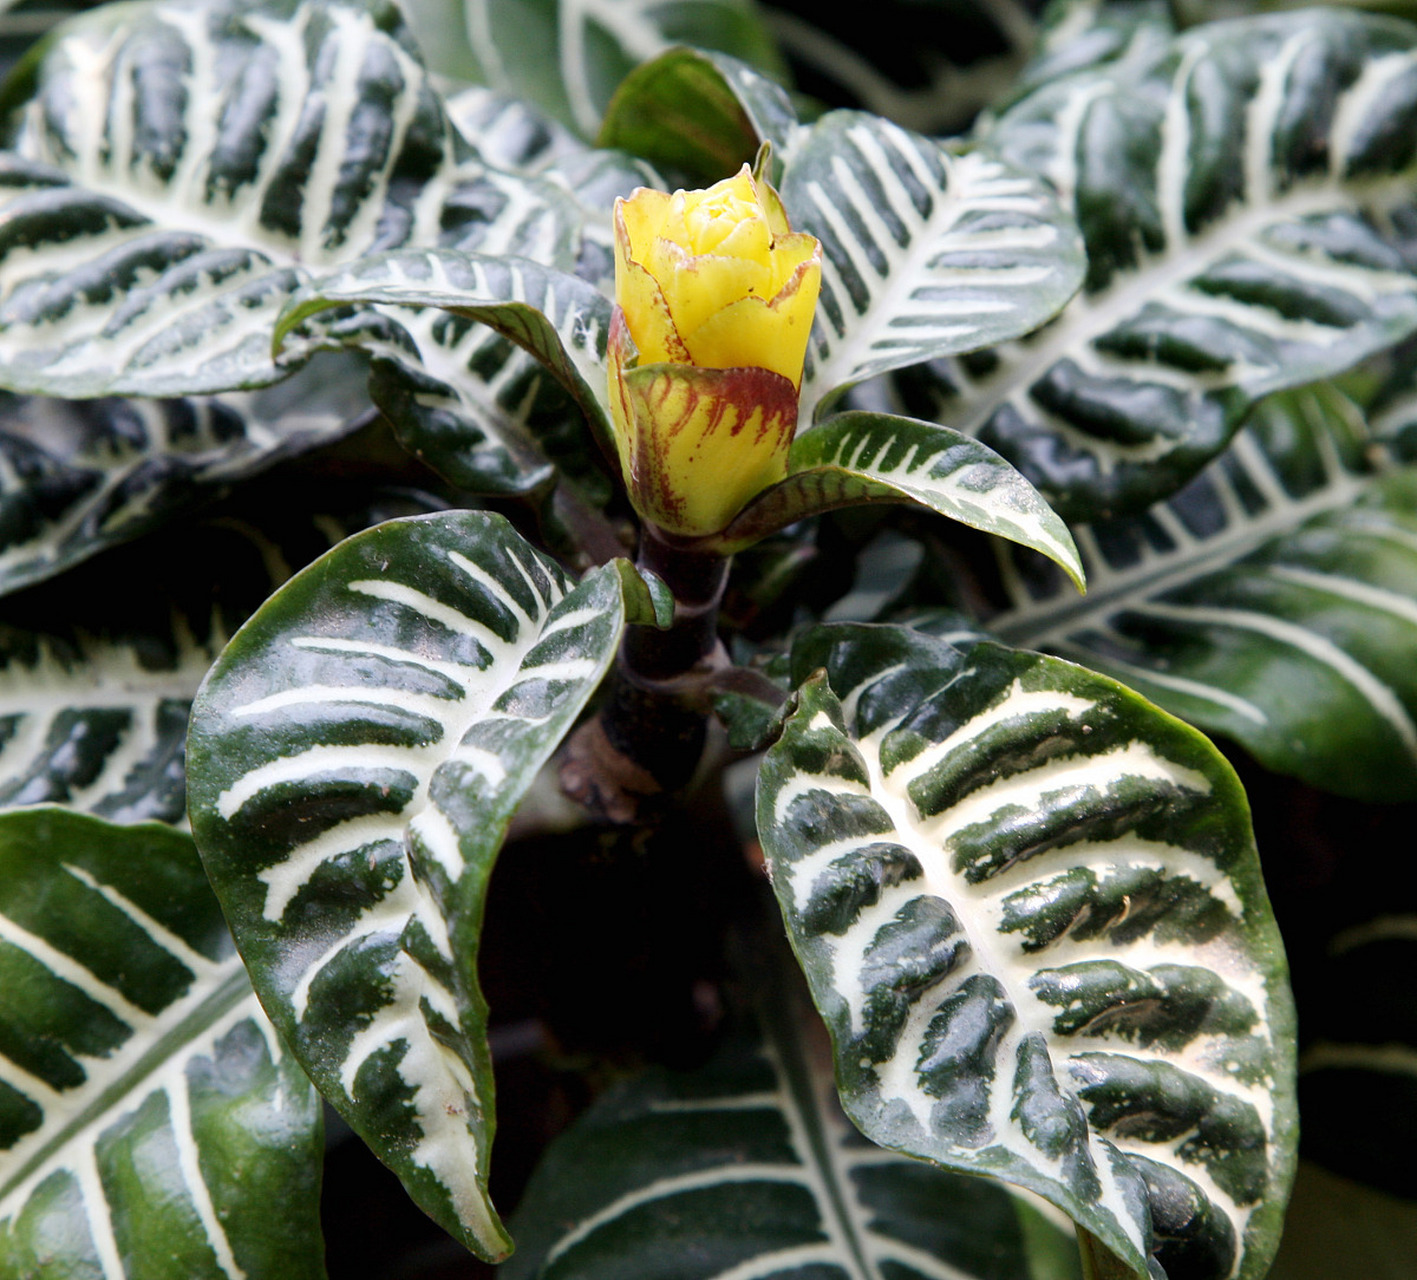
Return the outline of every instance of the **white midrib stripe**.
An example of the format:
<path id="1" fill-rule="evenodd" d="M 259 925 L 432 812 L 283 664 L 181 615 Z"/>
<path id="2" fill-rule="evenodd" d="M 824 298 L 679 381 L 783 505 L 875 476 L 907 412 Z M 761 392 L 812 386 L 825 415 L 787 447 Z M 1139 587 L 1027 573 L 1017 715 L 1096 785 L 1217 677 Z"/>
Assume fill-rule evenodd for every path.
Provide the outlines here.
<path id="1" fill-rule="evenodd" d="M 1016 1017 L 1012 1026 L 1001 1036 L 994 1059 L 1000 1069 L 990 1088 L 989 1122 L 994 1140 L 1013 1150 L 1008 1114 L 1014 1096 L 1008 1078 L 1008 1065 L 1016 1059 L 1018 1045 L 1027 1034 L 1040 1032 L 1049 1039 L 1051 1030 L 1032 992 L 1012 986 L 1009 977 L 1019 967 L 1006 955 L 996 936 L 987 935 L 966 909 L 954 912 L 960 929 L 970 946 L 969 957 L 950 979 L 954 984 L 974 973 L 988 974 L 999 982 Z M 881 768 L 879 750 L 884 733 L 876 733 L 857 744 L 869 770 L 871 794 L 890 816 L 899 842 L 911 848 L 924 869 L 923 890 L 953 905 L 970 900 L 971 889 L 946 871 L 948 884 L 939 883 L 944 855 L 936 843 L 925 838 L 920 829 L 920 817 L 908 795 L 889 785 Z M 882 1094 L 904 1100 L 929 1133 L 928 1119 L 920 1119 L 912 1100 L 919 1091 L 912 1062 L 902 1062 L 899 1052 L 877 1072 Z M 1096 1203 L 1097 1212 L 1109 1216 L 1140 1252 L 1144 1249 L 1135 1221 L 1116 1213 L 1112 1206 L 1122 1203 L 1107 1159 L 1099 1158 L 1092 1163 L 1104 1190 Z M 901 1039 L 910 1037 L 915 1026 L 933 1016 L 933 1009 L 923 1010 L 918 1004 L 908 1019 Z M 1041 1152 L 1030 1150 L 1022 1154 L 1025 1161 L 1042 1167 L 1048 1163 Z M 906 1074 L 903 1084 L 890 1080 L 897 1066 Z"/>
<path id="2" fill-rule="evenodd" d="M 1367 668 L 1329 639 L 1299 624 L 1257 612 L 1220 606 L 1175 605 L 1147 600 L 1132 606 L 1137 612 L 1179 623 L 1221 627 L 1255 633 L 1297 650 L 1326 667 L 1363 697 L 1380 719 L 1385 721 L 1402 744 L 1412 762 L 1417 763 L 1417 725 L 1392 689 Z"/>
<path id="3" fill-rule="evenodd" d="M 800 1186 L 811 1191 L 811 1182 L 805 1171 L 793 1165 L 755 1162 L 724 1165 L 661 1179 L 622 1195 L 608 1205 L 576 1224 L 574 1228 L 558 1239 L 548 1252 L 544 1265 L 547 1271 L 562 1256 L 601 1227 L 642 1205 L 683 1193 L 746 1182 L 765 1182 Z"/>
<path id="4" fill-rule="evenodd" d="M 184 1043 L 188 1049 L 195 1040 L 207 1045 L 227 1028 L 248 1017 L 264 1019 L 239 958 L 234 955 L 207 983 L 195 983 L 188 993 L 151 1019 L 143 1035 L 132 1036 L 110 1058 L 81 1060 L 89 1076 L 83 1085 L 63 1093 L 63 1108 L 46 1110 L 45 1124 L 4 1153 L 11 1175 L 0 1188 L 0 1221 L 9 1216 L 33 1188 L 57 1168 L 69 1166 L 65 1153 L 107 1123 L 122 1101 L 144 1093 L 151 1083 L 172 1068 L 172 1054 L 163 1052 L 168 1040 L 188 1023 L 205 1015 L 199 1035 Z"/>
<path id="5" fill-rule="evenodd" d="M 1003 403 L 1024 394 L 1038 378 L 1076 347 L 1086 346 L 1136 313 L 1160 291 L 1176 288 L 1225 253 L 1246 242 L 1268 225 L 1298 219 L 1314 212 L 1352 207 L 1358 200 L 1333 184 L 1299 187 L 1278 200 L 1214 224 L 1211 229 L 1188 241 L 1184 249 L 1160 252 L 1144 260 L 1139 268 L 1119 275 L 1110 287 L 1096 295 L 1079 294 L 1061 313 L 1058 321 L 1041 331 L 1036 341 L 1017 344 L 995 377 L 981 381 L 955 428 L 975 435 Z M 1395 180 L 1364 185 L 1363 196 L 1377 200 L 1384 189 L 1400 187 Z M 1145 362 L 1138 362 L 1138 377 L 1145 373 Z"/>
<path id="6" fill-rule="evenodd" d="M 772 1064 L 780 1088 L 779 1106 L 789 1128 L 789 1140 L 802 1166 L 804 1182 L 812 1189 L 837 1265 L 854 1275 L 852 1280 L 885 1280 L 864 1244 L 870 1223 L 860 1211 L 848 1169 L 842 1160 L 839 1139 L 828 1129 L 827 1108 L 820 1097 L 809 1098 L 819 1120 L 820 1143 L 813 1144 L 810 1126 L 799 1099 L 793 1091 L 783 1055 L 797 1046 L 782 1049 L 770 1035 L 762 1048 Z M 799 1055 L 799 1078 L 807 1089 L 814 1091 L 820 1086 L 804 1053 Z"/>
<path id="7" fill-rule="evenodd" d="M 1025 606 L 1007 612 L 991 623 L 991 629 L 1003 639 L 1013 644 L 1044 645 L 1094 618 L 1140 603 L 1137 597 L 1159 595 L 1176 586 L 1185 584 L 1218 566 L 1237 560 L 1275 536 L 1288 531 L 1319 514 L 1347 505 L 1369 485 L 1369 479 L 1340 470 L 1319 490 L 1304 499 L 1288 500 L 1238 527 L 1234 526 L 1202 544 L 1195 541 L 1177 543 L 1183 549 L 1168 554 L 1159 561 L 1145 559 L 1134 569 L 1118 572 L 1099 572 L 1096 562 L 1086 564 L 1090 590 L 1085 600 L 1077 600 L 1060 592 L 1054 602 L 1041 606 Z"/>

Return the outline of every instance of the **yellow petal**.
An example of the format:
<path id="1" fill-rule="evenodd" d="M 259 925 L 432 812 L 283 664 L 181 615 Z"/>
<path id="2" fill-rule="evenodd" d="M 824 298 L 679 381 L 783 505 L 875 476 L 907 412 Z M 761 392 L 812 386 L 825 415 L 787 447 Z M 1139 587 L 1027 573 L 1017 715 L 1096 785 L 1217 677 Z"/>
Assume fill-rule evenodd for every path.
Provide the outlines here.
<path id="1" fill-rule="evenodd" d="M 803 264 L 815 261 L 817 265 L 818 279 L 820 274 L 820 244 L 815 237 L 805 233 L 792 233 L 779 238 L 774 244 L 771 261 L 773 283 L 771 296 L 775 297 L 791 280 L 794 275 Z M 815 305 L 815 292 L 812 299 Z"/>
<path id="2" fill-rule="evenodd" d="M 643 362 L 686 361 L 688 357 L 659 284 L 630 254 L 630 239 L 626 214 L 630 202 L 616 201 L 616 302 L 623 312 L 625 323 Z"/>
<path id="3" fill-rule="evenodd" d="M 687 342 L 690 334 L 723 308 L 750 294 L 766 296 L 771 284 L 771 274 L 767 263 L 749 259 L 712 255 L 688 256 L 667 241 L 659 240 L 645 266 L 659 281 L 679 335 Z"/>
<path id="4" fill-rule="evenodd" d="M 629 371 L 623 376 L 635 439 L 625 473 L 632 503 L 643 517 L 671 533 L 688 537 L 704 536 L 722 529 L 753 496 L 785 477 L 787 454 L 796 425 L 797 395 L 789 381 L 761 368 L 713 370 L 680 365 L 663 365 Z"/>
<path id="5" fill-rule="evenodd" d="M 800 384 L 820 283 L 820 263 L 814 258 L 798 265 L 792 280 L 770 301 L 754 297 L 743 298 L 722 310 L 692 332 L 684 331 L 684 341 L 691 362 L 704 367 L 725 369 L 755 366 L 767 369 L 788 380 L 796 389 Z"/>
<path id="6" fill-rule="evenodd" d="M 638 188 L 627 198 L 616 198 L 614 209 L 617 246 L 632 259 L 642 262 L 647 249 L 657 235 L 662 233 L 671 197 L 666 193 L 648 188 Z"/>
<path id="7" fill-rule="evenodd" d="M 791 228 L 785 209 L 775 188 L 769 182 L 755 179 L 754 183 L 758 201 L 764 213 L 772 236 L 775 241 L 791 234 Z"/>
<path id="8" fill-rule="evenodd" d="M 762 219 L 762 213 L 751 172 L 745 165 L 736 176 L 721 181 L 702 191 L 684 193 L 684 209 L 687 237 L 680 241 L 693 253 L 709 253 L 717 251 L 725 238 L 743 222 Z M 769 229 L 766 238 L 770 240 L 771 233 Z"/>

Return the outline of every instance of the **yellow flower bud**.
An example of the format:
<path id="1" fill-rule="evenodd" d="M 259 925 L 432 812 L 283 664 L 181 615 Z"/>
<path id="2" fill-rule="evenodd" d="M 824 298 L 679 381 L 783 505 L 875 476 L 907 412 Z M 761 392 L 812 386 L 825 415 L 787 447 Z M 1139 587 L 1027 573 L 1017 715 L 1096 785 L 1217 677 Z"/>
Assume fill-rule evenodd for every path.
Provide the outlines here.
<path id="1" fill-rule="evenodd" d="M 643 188 L 615 203 L 616 305 L 609 343 L 611 405 L 622 467 L 634 506 L 645 519 L 673 534 L 690 537 L 718 532 L 758 492 L 785 477 L 787 452 L 796 427 L 798 392 L 820 284 L 820 245 L 810 234 L 792 233 L 777 193 L 745 166 L 740 173 L 703 191 L 666 193 Z"/>

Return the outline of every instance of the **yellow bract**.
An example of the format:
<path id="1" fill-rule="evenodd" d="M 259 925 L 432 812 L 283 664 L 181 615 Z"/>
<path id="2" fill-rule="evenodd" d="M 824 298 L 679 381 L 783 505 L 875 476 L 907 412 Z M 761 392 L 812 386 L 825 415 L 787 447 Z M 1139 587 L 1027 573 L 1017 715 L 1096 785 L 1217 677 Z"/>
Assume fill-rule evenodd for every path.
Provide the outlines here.
<path id="1" fill-rule="evenodd" d="M 820 285 L 820 247 L 814 236 L 791 232 L 777 193 L 744 167 L 740 173 L 703 191 L 666 193 L 644 188 L 616 204 L 617 268 L 616 295 L 642 364 L 675 361 L 707 368 L 761 367 L 771 369 L 798 386 Z"/>
<path id="2" fill-rule="evenodd" d="M 813 236 L 792 232 L 777 192 L 745 168 L 704 191 L 666 193 L 643 188 L 615 204 L 617 323 L 610 344 L 612 410 L 621 460 L 631 499 L 640 514 L 670 532 L 693 538 L 718 531 L 758 492 L 785 477 L 787 452 L 796 426 L 797 395 L 820 286 L 820 246 Z"/>

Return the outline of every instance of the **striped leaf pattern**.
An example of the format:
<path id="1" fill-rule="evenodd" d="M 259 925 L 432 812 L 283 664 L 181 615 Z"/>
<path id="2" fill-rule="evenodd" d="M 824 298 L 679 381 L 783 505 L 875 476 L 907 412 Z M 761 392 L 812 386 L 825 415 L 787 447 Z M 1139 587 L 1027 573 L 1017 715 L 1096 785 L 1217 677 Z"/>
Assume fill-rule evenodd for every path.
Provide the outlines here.
<path id="1" fill-rule="evenodd" d="M 0 602 L 0 808 L 53 803 L 125 823 L 151 820 L 186 823 L 184 751 L 190 702 L 225 641 L 291 571 L 328 550 L 332 540 L 388 517 L 437 509 L 435 501 L 412 493 L 379 493 L 362 486 L 345 505 L 327 490 L 319 513 L 307 514 L 308 494 L 279 483 L 256 486 L 241 503 L 228 505 L 199 523 L 178 525 L 79 567 L 64 576 Z"/>
<path id="2" fill-rule="evenodd" d="M 1206 739 L 1109 680 L 1057 660 L 985 642 L 963 650 L 904 628 L 841 625 L 810 632 L 793 651 L 799 703 L 759 773 L 758 827 L 789 933 L 834 1040 L 838 1082 L 850 1117 L 879 1144 L 1027 1187 L 1061 1208 L 1135 1274 L 1194 1280 L 1263 1276 L 1273 1254 L 1292 1169 L 1294 1134 L 1292 1013 L 1281 943 L 1266 901 L 1242 788 Z"/>
<path id="3" fill-rule="evenodd" d="M 0 1272 L 7 1276 L 174 1280 L 323 1280 L 319 1219 L 321 1116 L 318 1097 L 261 1012 L 189 837 L 156 824 L 121 827 L 56 808 L 0 813 Z"/>
<path id="4" fill-rule="evenodd" d="M 1030 485 L 1005 462 L 976 441 L 937 425 L 888 415 L 849 412 L 837 415 L 798 436 L 791 447 L 788 478 L 753 501 L 720 535 L 727 546 L 745 545 L 807 516 L 838 507 L 876 501 L 913 501 L 965 524 L 1028 546 L 1060 564 L 1081 587 L 1081 569 L 1069 531 Z"/>
<path id="5" fill-rule="evenodd" d="M 508 1280 L 651 1280 L 665 1276 L 672 1256 L 676 1280 L 947 1280 L 1074 1280 L 1079 1256 L 1070 1225 L 989 1181 L 948 1173 L 868 1143 L 847 1121 L 836 1100 L 829 1052 L 794 1015 L 772 1022 L 764 1039 L 745 1036 L 730 1043 L 704 1068 L 685 1076 L 657 1070 L 613 1088 L 547 1151 L 514 1221 L 519 1249 L 504 1269 Z"/>
<path id="6" fill-rule="evenodd" d="M 1089 264 L 1086 288 L 1053 325 L 1024 342 L 968 359 L 938 362 L 899 379 L 897 409 L 974 434 L 1012 461 L 1068 519 L 1137 511 L 1174 491 L 1220 451 L 1261 396 L 1333 375 L 1417 330 L 1417 281 L 1397 244 L 1383 237 L 1391 211 L 1412 201 L 1412 114 L 1417 96 L 1417 31 L 1405 23 L 1363 14 L 1309 11 L 1204 26 L 1182 35 L 1142 62 L 1126 61 L 1051 83 L 1002 116 L 985 138 L 1004 158 L 1048 178 L 1083 227 Z"/>
<path id="7" fill-rule="evenodd" d="M 954 156 L 937 142 L 862 113 L 830 112 L 790 148 L 780 191 L 794 228 L 814 234 L 823 245 L 822 288 L 802 385 L 801 423 L 811 423 L 817 407 L 845 387 L 874 374 L 1003 342 L 1031 331 L 1055 315 L 1081 283 L 1084 259 L 1076 230 L 1041 180 L 981 150 Z"/>
<path id="8" fill-rule="evenodd" d="M 292 455 L 330 441 L 348 431 L 367 407 L 362 366 L 351 356 L 326 356 L 275 387 L 214 397 L 159 401 L 107 398 L 86 402 L 0 395 L 0 592 L 7 592 L 62 571 L 106 547 L 130 539 L 223 492 L 227 486 Z"/>
<path id="9" fill-rule="evenodd" d="M 1046 649 L 1112 674 L 1193 724 L 1240 742 L 1269 767 L 1341 794 L 1372 800 L 1417 799 L 1417 676 L 1410 661 L 1417 642 L 1417 476 L 1410 468 L 1375 477 L 1365 467 L 1363 417 L 1336 389 L 1325 386 L 1270 399 L 1225 454 L 1175 497 L 1140 516 L 1075 529 L 1091 587 L 1086 602 L 1014 565 L 1006 576 L 1014 606 L 990 627 L 1008 641 Z"/>
<path id="10" fill-rule="evenodd" d="M 347 540 L 272 597 L 229 645 L 197 700 L 190 738 L 192 827 L 262 1001 L 319 1087 L 435 1219 L 483 1257 L 500 1257 L 510 1245 L 485 1192 L 493 1116 L 485 1005 L 476 982 L 476 952 L 486 885 L 500 840 L 520 799 L 607 671 L 627 618 L 652 619 L 643 585 L 610 564 L 576 586 L 496 515 L 458 512 L 387 523 Z"/>
<path id="11" fill-rule="evenodd" d="M 460 251 L 409 249 L 371 256 L 330 275 L 296 295 L 282 316 L 277 336 L 283 338 L 321 311 L 353 303 L 380 307 L 381 322 L 357 324 L 349 334 L 335 333 L 332 340 L 360 347 L 388 366 L 387 380 L 375 385 L 380 397 L 407 424 L 415 410 L 397 405 L 397 398 L 431 393 L 411 431 L 421 439 L 430 436 L 442 467 L 458 467 L 454 454 L 487 439 L 489 451 L 462 465 L 467 478 L 505 486 L 495 492 L 527 491 L 549 482 L 550 473 L 526 427 L 537 408 L 538 386 L 520 381 L 527 367 L 506 361 L 482 326 L 516 343 L 543 364 L 574 400 L 610 457 L 615 456 L 606 401 L 605 351 L 612 303 L 591 284 L 567 273 L 515 256 L 496 257 Z M 520 408 L 501 411 L 500 422 L 481 435 L 471 414 L 472 399 L 458 399 L 460 385 L 473 394 L 467 372 L 481 354 L 491 354 L 493 394 L 521 387 Z M 386 323 L 397 308 L 423 308 Z"/>
<path id="12" fill-rule="evenodd" d="M 275 317 L 306 271 L 322 271 L 365 254 L 407 243 L 503 246 L 487 223 L 538 224 L 546 219 L 542 189 L 476 163 L 447 117 L 392 8 L 374 9 L 316 0 L 282 16 L 248 0 L 213 0 L 197 5 L 135 4 L 115 32 L 111 14 L 83 21 L 50 50 L 0 171 L 5 230 L 0 240 L 0 376 L 14 389 L 61 395 L 168 395 L 213 392 L 268 383 L 280 375 L 269 350 Z"/>

